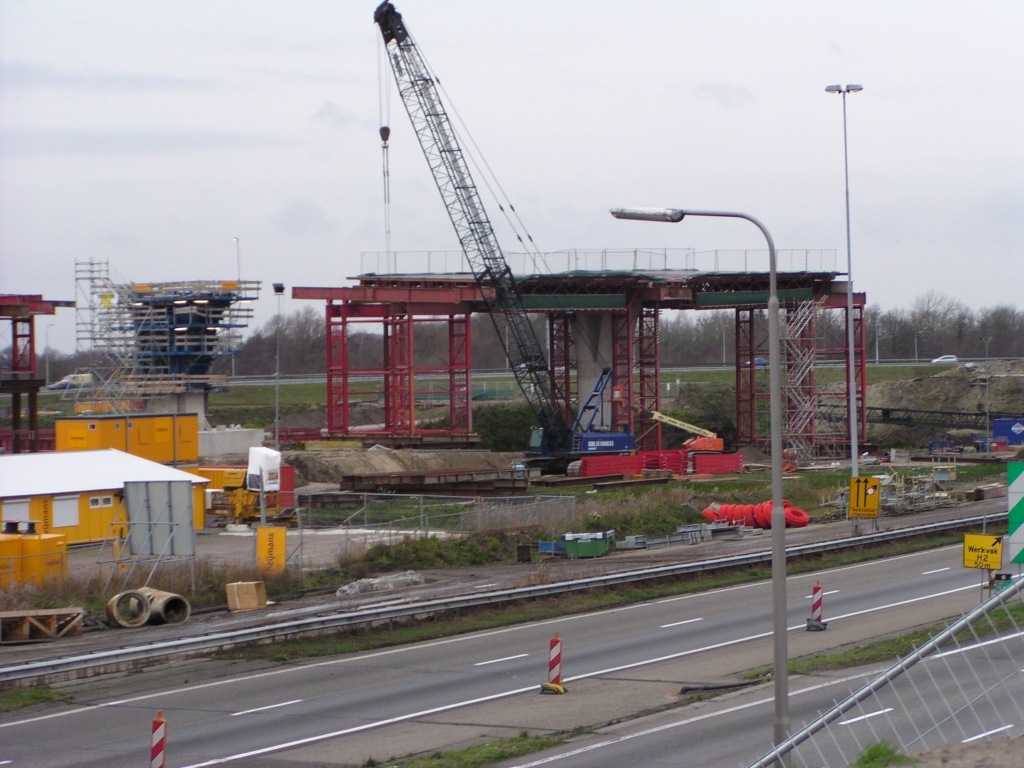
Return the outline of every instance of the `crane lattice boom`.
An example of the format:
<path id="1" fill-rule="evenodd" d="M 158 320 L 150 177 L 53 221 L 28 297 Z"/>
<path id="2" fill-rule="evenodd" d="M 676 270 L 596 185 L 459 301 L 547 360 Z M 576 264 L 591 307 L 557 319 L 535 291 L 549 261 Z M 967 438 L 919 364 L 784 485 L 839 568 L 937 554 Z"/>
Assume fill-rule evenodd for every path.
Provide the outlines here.
<path id="1" fill-rule="evenodd" d="M 547 437 L 549 449 L 557 453 L 569 448 L 570 431 L 561 407 L 564 398 L 550 373 L 543 349 L 525 310 L 519 289 L 498 243 L 448 116 L 440 100 L 438 89 L 417 47 L 392 3 L 384 2 L 375 10 L 374 21 L 379 25 L 399 92 L 459 240 L 482 294 L 517 381 Z M 498 317 L 504 317 L 510 339 L 505 343 Z"/>

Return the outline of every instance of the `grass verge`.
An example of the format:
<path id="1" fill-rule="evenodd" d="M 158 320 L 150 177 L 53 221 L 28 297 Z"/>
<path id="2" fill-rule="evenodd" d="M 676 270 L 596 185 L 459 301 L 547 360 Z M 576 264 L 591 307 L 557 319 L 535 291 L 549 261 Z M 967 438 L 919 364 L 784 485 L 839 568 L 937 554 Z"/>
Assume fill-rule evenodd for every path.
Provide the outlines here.
<path id="1" fill-rule="evenodd" d="M 690 576 L 525 601 L 513 605 L 479 608 L 460 612 L 435 615 L 419 621 L 410 619 L 396 620 L 392 623 L 269 644 L 258 644 L 233 648 L 220 653 L 221 658 L 242 659 L 260 659 L 283 663 L 302 659 L 359 652 L 431 640 L 512 625 L 603 610 L 624 605 L 771 579 L 770 565 L 730 569 L 710 574 L 703 573 Z M 836 567 L 959 543 L 963 537 L 956 535 L 921 538 L 816 557 L 790 561 L 788 573 L 795 574 Z"/>
<path id="2" fill-rule="evenodd" d="M 851 768 L 885 768 L 890 765 L 907 764 L 913 764 L 919 762 L 915 759 L 901 754 L 895 746 L 885 742 L 880 742 L 865 749 L 859 756 Z"/>
<path id="3" fill-rule="evenodd" d="M 74 696 L 68 693 L 54 690 L 46 686 L 36 686 L 29 688 L 12 688 L 0 692 L 0 717 L 6 714 L 28 706 L 45 703 L 70 703 L 74 702 Z"/>

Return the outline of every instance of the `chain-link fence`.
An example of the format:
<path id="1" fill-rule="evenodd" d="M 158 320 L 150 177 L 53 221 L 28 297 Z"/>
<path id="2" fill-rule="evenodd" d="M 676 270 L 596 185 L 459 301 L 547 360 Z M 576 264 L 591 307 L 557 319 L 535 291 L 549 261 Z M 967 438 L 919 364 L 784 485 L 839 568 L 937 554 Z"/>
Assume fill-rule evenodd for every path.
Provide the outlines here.
<path id="1" fill-rule="evenodd" d="M 332 527 L 394 532 L 399 535 L 408 533 L 433 531 L 456 533 L 530 529 L 551 532 L 567 531 L 577 520 L 576 498 L 572 496 L 487 497 L 479 498 L 421 495 L 358 493 L 313 493 L 300 495 L 297 500 L 300 506 L 297 512 L 302 527 L 309 529 Z"/>
<path id="2" fill-rule="evenodd" d="M 950 745 L 1020 734 L 1024 725 L 1024 605 L 1021 601 L 1024 579 L 1018 579 L 928 641 L 815 719 L 806 723 L 782 743 L 748 767 L 763 768 L 781 763 L 804 768 L 841 768 L 854 764 L 863 750 L 882 741 L 906 753 L 934 750 Z"/>

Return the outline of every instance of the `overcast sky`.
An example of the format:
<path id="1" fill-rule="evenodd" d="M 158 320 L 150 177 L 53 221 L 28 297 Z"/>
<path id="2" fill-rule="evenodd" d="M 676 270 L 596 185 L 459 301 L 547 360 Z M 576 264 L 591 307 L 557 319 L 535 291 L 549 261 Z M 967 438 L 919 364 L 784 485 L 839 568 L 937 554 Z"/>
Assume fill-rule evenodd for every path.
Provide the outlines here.
<path id="1" fill-rule="evenodd" d="M 845 269 L 842 98 L 823 92 L 828 83 L 863 83 L 864 90 L 848 99 L 854 283 L 876 307 L 898 308 L 929 289 L 951 294 L 974 308 L 1021 303 L 1024 266 L 1024 2 L 753 2 L 657 0 L 618 2 L 398 0 L 406 23 L 541 249 L 645 247 L 764 248 L 760 234 L 746 222 L 689 219 L 678 225 L 615 221 L 607 209 L 619 206 L 672 206 L 746 211 L 764 221 L 780 248 L 835 248 Z M 360 270 L 359 253 L 384 249 L 375 1 L 67 2 L 0 0 L 0 291 L 73 299 L 75 259 L 106 259 L 124 282 L 233 278 L 236 272 L 235 236 L 240 238 L 243 277 L 292 285 L 339 285 Z M 458 245 L 400 101 L 391 89 L 392 246 L 396 250 L 456 250 Z M 50 338 L 54 348 L 73 350 L 73 310 L 61 310 Z M 275 311 L 268 284 L 255 319 L 260 325 Z"/>

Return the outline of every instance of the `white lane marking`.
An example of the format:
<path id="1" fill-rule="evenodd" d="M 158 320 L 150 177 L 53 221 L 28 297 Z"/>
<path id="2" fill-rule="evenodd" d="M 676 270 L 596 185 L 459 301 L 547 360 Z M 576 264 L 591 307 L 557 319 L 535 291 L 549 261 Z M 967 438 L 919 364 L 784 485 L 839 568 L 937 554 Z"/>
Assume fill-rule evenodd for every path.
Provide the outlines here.
<path id="1" fill-rule="evenodd" d="M 880 715 L 884 714 L 893 710 L 891 707 L 887 707 L 887 708 L 845 720 L 839 721 L 837 725 L 848 725 L 862 721 Z"/>
<path id="2" fill-rule="evenodd" d="M 657 726 L 572 750 L 561 754 L 553 755 L 515 766 L 512 768 L 531 768 L 565 758 L 574 756 L 629 740 L 646 736 L 663 731 L 682 726 L 729 714 L 746 709 L 773 702 L 775 697 L 768 697 L 747 703 Z M 867 675 L 857 675 L 842 679 L 819 684 L 795 691 L 789 695 L 794 696 L 815 691 L 824 688 L 862 678 Z"/>
<path id="3" fill-rule="evenodd" d="M 831 591 L 826 591 L 822 593 L 822 596 L 825 596 L 835 594 L 839 592 L 839 590 L 829 590 Z M 807 595 L 803 597 L 805 598 L 803 599 L 812 599 L 813 595 Z"/>
<path id="4" fill-rule="evenodd" d="M 481 666 L 522 658 L 529 656 L 528 652 L 520 654 L 502 658 L 486 661 L 475 663 L 474 666 Z"/>
<path id="5" fill-rule="evenodd" d="M 296 672 L 372 659 L 415 650 L 436 647 L 477 638 L 484 638 L 522 630 L 590 617 L 653 605 L 652 603 L 642 603 L 601 611 L 556 618 L 530 624 L 523 624 L 485 632 L 448 638 L 421 644 L 398 647 L 362 655 L 292 666 L 287 666 L 263 672 L 182 687 L 70 709 L 15 721 L 0 722 L 0 729 L 87 712 L 98 709 L 119 706 L 164 696 L 190 692 Z"/>
<path id="6" fill-rule="evenodd" d="M 184 768 L 204 768 L 246 758 L 275 752 L 379 727 L 431 715 L 465 706 L 481 703 L 527 692 L 535 692 L 539 689 L 537 685 L 527 687 L 482 697 L 464 702 L 459 702 L 361 725 L 329 733 L 309 737 L 220 758 L 216 758 L 188 766 Z"/>
<path id="7" fill-rule="evenodd" d="M 1024 631 L 1019 632 L 1007 635 L 1002 635 L 998 637 L 959 648 L 944 652 L 927 656 L 924 661 L 930 661 L 959 653 L 965 650 L 982 648 L 997 643 L 1005 642 L 1009 640 L 1024 637 Z M 1024 672 L 1024 667 L 1020 671 Z"/>
<path id="8" fill-rule="evenodd" d="M 7 765 L 13 763 L 13 761 L 11 760 L 0 760 L 0 765 Z"/>
<path id="9" fill-rule="evenodd" d="M 295 704 L 300 703 L 304 700 L 298 699 L 291 701 L 255 708 L 233 713 L 229 716 L 239 716 L 268 710 Z"/>
<path id="10" fill-rule="evenodd" d="M 918 557 L 948 550 L 962 550 L 962 545 L 952 545 L 950 546 L 916 552 L 889 558 L 883 561 L 871 561 L 798 575 L 787 576 L 787 583 L 810 578 L 819 578 L 824 574 L 831 574 L 878 565 L 881 562 L 889 563 L 907 558 Z M 733 591 L 758 587 L 770 587 L 770 580 L 748 583 L 706 592 L 698 592 L 654 601 L 653 605 L 697 598 L 706 595 L 721 594 Z"/>
<path id="11" fill-rule="evenodd" d="M 674 627 L 691 623 L 702 621 L 704 619 L 701 617 L 662 625 L 661 624 L 660 628 L 667 628 Z"/>
<path id="12" fill-rule="evenodd" d="M 475 586 L 474 585 L 474 589 L 482 589 L 495 586 L 495 584 L 493 583 L 486 583 L 488 584 L 483 584 Z"/>
<path id="13" fill-rule="evenodd" d="M 288 666 L 249 675 L 224 679 L 131 697 L 8 722 L 0 722 L 0 729 L 82 713 L 98 709 L 119 706 L 164 696 L 190 692 L 284 674 L 372 659 L 427 648 L 436 647 L 472 639 L 484 638 L 517 631 L 644 607 L 649 607 L 658 603 L 640 603 L 607 610 L 569 616 L 469 635 L 463 635 L 411 646 L 403 646 L 363 655 L 293 666 Z M 834 621 L 943 596 L 968 589 L 977 589 L 977 583 L 964 587 L 830 618 Z M 751 585 L 744 585 L 659 601 L 665 602 L 703 595 L 711 595 L 754 586 L 765 586 L 771 582 L 759 582 Z M 734 640 L 729 644 L 769 636 L 771 632 Z M 621 669 L 657 662 L 676 657 L 672 656 L 626 666 Z M 806 628 L 802 624 L 787 628 L 791 631 Z M 953 545 L 949 549 L 962 549 L 961 545 Z M 865 563 L 854 567 L 873 564 Z M 907 555 L 893 560 L 914 555 Z"/>
<path id="14" fill-rule="evenodd" d="M 947 596 L 959 592 L 978 589 L 977 584 L 947 590 L 919 597 L 896 602 L 885 605 L 853 612 L 832 617 L 829 621 L 834 621 L 898 607 L 930 599 Z M 789 628 L 794 629 L 799 627 Z"/>
<path id="15" fill-rule="evenodd" d="M 924 572 L 920 575 L 930 575 L 950 570 L 950 567 L 943 567 L 945 568 L 940 568 Z"/>
<path id="16" fill-rule="evenodd" d="M 968 743 L 991 735 L 1015 727 L 1011 724 L 1005 725 L 995 729 L 964 739 L 961 743 Z"/>

